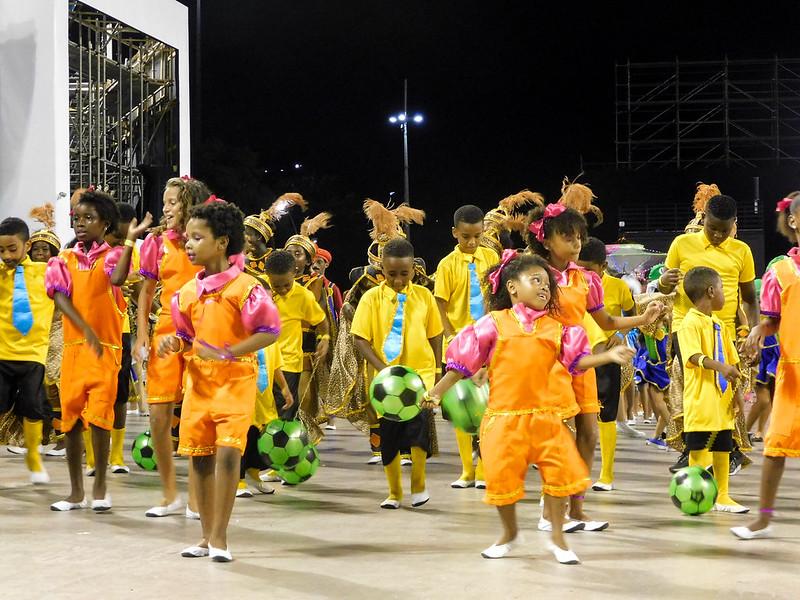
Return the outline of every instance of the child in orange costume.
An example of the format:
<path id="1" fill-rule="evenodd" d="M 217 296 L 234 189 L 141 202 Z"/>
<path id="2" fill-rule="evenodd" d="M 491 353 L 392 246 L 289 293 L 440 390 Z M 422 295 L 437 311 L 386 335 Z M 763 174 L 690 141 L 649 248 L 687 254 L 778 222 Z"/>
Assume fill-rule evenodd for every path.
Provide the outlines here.
<path id="1" fill-rule="evenodd" d="M 180 434 L 179 452 L 191 457 L 195 495 L 199 508 L 203 537 L 199 543 L 182 550 L 183 557 L 209 556 L 216 562 L 230 562 L 232 558 L 227 542 L 227 527 L 232 510 L 239 478 L 240 461 L 247 441 L 247 433 L 254 416 L 257 387 L 257 351 L 275 342 L 280 330 L 279 314 L 268 293 L 254 277 L 243 273 L 237 265 L 230 265 L 229 257 L 242 251 L 244 244 L 244 215 L 234 205 L 221 201 L 195 207 L 187 224 L 186 252 L 192 263 L 204 268 L 196 278 L 184 285 L 171 301 L 171 311 L 178 335 L 163 338 L 159 343 L 158 355 L 194 350 L 187 358 L 187 382 Z"/>
<path id="2" fill-rule="evenodd" d="M 557 362 L 573 373 L 612 362 L 620 364 L 632 358 L 633 350 L 623 346 L 592 356 L 585 331 L 579 326 L 564 326 L 550 315 L 557 310 L 558 284 L 549 266 L 543 258 L 505 250 L 500 264 L 489 269 L 487 280 L 490 290 L 488 304 L 492 312 L 460 331 L 447 348 L 447 374 L 429 393 L 422 405 L 438 404 L 442 394 L 462 377 L 471 377 L 484 365 L 488 366 L 490 389 L 489 403 L 481 425 L 480 442 L 487 486 L 485 502 L 496 506 L 504 528 L 500 539 L 481 554 L 486 558 L 502 558 L 522 543 L 517 526 L 515 504 L 524 497 L 524 479 L 530 463 L 538 465 L 547 510 L 552 516 L 552 543 L 548 546 L 560 563 L 577 564 L 579 560 L 564 542 L 562 523 L 567 497 L 583 490 L 589 485 L 588 471 L 568 430 L 561 420 L 558 394 L 564 390 L 544 384 Z"/>
<path id="3" fill-rule="evenodd" d="M 107 232 L 116 230 L 119 216 L 115 202 L 106 193 L 86 190 L 80 197 L 71 217 L 78 244 L 48 262 L 46 280 L 47 291 L 63 315 L 63 333 L 64 343 L 60 388 L 62 431 L 66 432 L 66 450 L 71 486 L 68 498 L 50 505 L 53 511 L 66 511 L 86 507 L 81 468 L 83 445 L 81 432 L 84 427 L 91 427 L 95 456 L 96 469 L 91 507 L 97 512 L 111 509 L 111 499 L 106 488 L 106 471 L 109 454 L 110 431 L 113 424 L 118 372 L 121 360 L 122 326 L 126 304 L 119 287 L 112 285 L 113 281 L 125 280 L 127 274 L 118 262 L 122 247 L 112 248 L 103 240 Z"/>
<path id="4" fill-rule="evenodd" d="M 769 524 L 773 515 L 777 492 L 784 469 L 786 457 L 800 457 L 800 412 L 797 407 L 800 396 L 800 249 L 796 246 L 788 252 L 789 258 L 775 263 L 763 278 L 761 297 L 761 312 L 766 318 L 762 323 L 753 328 L 747 340 L 745 350 L 750 359 L 756 359 L 766 336 L 778 334 L 780 349 L 780 357 L 777 368 L 771 420 L 765 440 L 760 496 L 760 512 L 758 518 L 748 526 L 731 528 L 732 533 L 741 539 L 768 537 L 773 532 Z M 800 193 L 795 192 L 781 201 L 777 205 L 779 232 L 800 246 Z"/>
<path id="5" fill-rule="evenodd" d="M 588 224 L 583 214 L 593 212 L 600 221 L 603 214 L 591 204 L 594 196 L 588 186 L 564 181 L 562 195 L 558 202 L 545 206 L 541 203 L 529 213 L 527 244 L 533 252 L 546 259 L 554 273 L 559 287 L 559 312 L 553 316 L 566 326 L 580 326 L 587 311 L 603 331 L 626 330 L 656 321 L 664 306 L 658 302 L 651 303 L 644 315 L 627 317 L 609 315 L 604 308 L 604 295 L 601 278 L 595 273 L 582 268 L 576 264 L 583 244 L 588 240 Z M 574 377 L 557 362 L 551 378 L 566 386 L 572 385 L 574 398 L 567 394 L 562 395 L 561 417 L 575 417 L 576 441 L 579 450 L 590 471 L 598 438 L 597 416 L 600 411 L 595 374 L 593 368 Z M 583 509 L 583 496 L 573 496 L 570 503 L 570 522 L 564 525 L 567 530 L 576 530 L 582 522 L 584 531 L 601 531 L 609 525 L 607 521 L 590 521 Z M 540 528 L 546 531 L 550 526 L 546 519 L 541 519 Z"/>
<path id="6" fill-rule="evenodd" d="M 163 196 L 163 215 L 160 227 L 146 237 L 140 249 L 140 273 L 144 278 L 138 300 L 137 315 L 138 334 L 132 354 L 135 360 L 143 360 L 149 355 L 147 367 L 147 394 L 150 407 L 150 428 L 164 495 L 160 504 L 149 509 L 145 514 L 151 517 L 160 517 L 183 512 L 183 502 L 177 491 L 173 458 L 173 447 L 170 432 L 176 405 L 181 402 L 183 390 L 184 360 L 181 354 L 159 357 L 155 351 L 161 339 L 175 335 L 175 327 L 170 310 L 171 298 L 181 287 L 192 279 L 199 269 L 189 261 L 184 248 L 184 231 L 191 208 L 209 198 L 209 190 L 201 181 L 186 177 L 168 179 Z M 160 311 L 153 335 L 152 346 L 148 349 L 149 318 L 158 282 L 161 284 Z M 120 260 L 130 260 L 131 250 L 127 249 Z"/>

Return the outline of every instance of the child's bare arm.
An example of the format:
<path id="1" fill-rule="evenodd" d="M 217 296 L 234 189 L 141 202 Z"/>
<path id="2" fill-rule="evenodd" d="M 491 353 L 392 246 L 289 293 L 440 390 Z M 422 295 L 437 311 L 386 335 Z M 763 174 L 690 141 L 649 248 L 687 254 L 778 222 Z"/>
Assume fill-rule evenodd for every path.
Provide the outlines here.
<path id="1" fill-rule="evenodd" d="M 387 366 L 377 355 L 371 345 L 367 340 L 356 335 L 353 334 L 354 344 L 359 352 L 367 362 L 379 371 L 383 369 Z"/>
<path id="2" fill-rule="evenodd" d="M 83 318 L 81 314 L 76 309 L 70 297 L 61 292 L 55 292 L 53 299 L 56 306 L 64 315 L 72 321 L 74 325 L 80 329 L 86 337 L 87 343 L 98 357 L 102 356 L 102 346 L 97 336 L 93 330 Z"/>
<path id="3" fill-rule="evenodd" d="M 282 370 L 279 368 L 274 371 L 274 379 L 278 384 L 284 399 L 284 410 L 290 408 L 294 403 L 294 398 L 289 387 Z"/>

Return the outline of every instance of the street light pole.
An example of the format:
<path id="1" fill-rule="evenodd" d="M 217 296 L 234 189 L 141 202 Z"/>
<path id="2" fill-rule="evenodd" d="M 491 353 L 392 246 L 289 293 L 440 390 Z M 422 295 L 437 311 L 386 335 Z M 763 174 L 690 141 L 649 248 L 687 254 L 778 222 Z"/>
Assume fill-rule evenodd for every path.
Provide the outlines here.
<path id="1" fill-rule="evenodd" d="M 402 122 L 403 140 L 404 174 L 404 202 L 410 205 L 409 163 L 408 138 L 408 118 L 405 118 Z M 407 103 L 407 79 L 404 79 L 404 97 L 403 114 L 408 116 Z"/>

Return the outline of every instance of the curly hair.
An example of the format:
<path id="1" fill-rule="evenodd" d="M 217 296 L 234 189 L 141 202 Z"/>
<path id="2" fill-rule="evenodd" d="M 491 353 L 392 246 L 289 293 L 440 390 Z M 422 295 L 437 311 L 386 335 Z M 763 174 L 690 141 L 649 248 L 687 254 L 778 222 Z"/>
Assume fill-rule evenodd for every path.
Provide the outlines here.
<path id="1" fill-rule="evenodd" d="M 76 204 L 86 204 L 92 206 L 96 211 L 100 219 L 108 223 L 107 232 L 115 232 L 118 228 L 120 217 L 116 202 L 110 195 L 98 189 L 88 189 L 79 196 Z"/>
<path id="2" fill-rule="evenodd" d="M 708 199 L 705 210 L 706 214 L 721 220 L 728 220 L 736 218 L 737 214 L 737 205 L 735 200 L 730 196 L 719 194 Z"/>
<path id="3" fill-rule="evenodd" d="M 241 253 L 244 247 L 244 215 L 241 210 L 232 203 L 221 201 L 206 204 L 202 204 L 193 208 L 190 214 L 191 219 L 205 220 L 213 234 L 214 238 L 228 237 L 228 244 L 226 250 L 226 257 Z"/>
<path id="4" fill-rule="evenodd" d="M 291 252 L 283 249 L 279 249 L 269 254 L 265 262 L 265 272 L 270 275 L 284 275 L 295 272 L 295 259 Z"/>
<path id="5" fill-rule="evenodd" d="M 497 311 L 511 308 L 513 304 L 506 285 L 508 281 L 517 280 L 525 272 L 534 267 L 540 267 L 547 273 L 551 297 L 546 308 L 555 313 L 558 309 L 558 284 L 552 271 L 544 258 L 534 254 L 520 253 L 503 268 L 500 278 L 500 284 L 496 293 L 492 293 L 492 284 L 489 276 L 501 267 L 501 263 L 497 263 L 488 269 L 484 276 L 484 297 L 489 310 Z"/>
<path id="6" fill-rule="evenodd" d="M 778 213 L 777 218 L 777 228 L 779 232 L 791 242 L 794 243 L 797 241 L 797 229 L 792 229 L 789 225 L 789 218 L 793 213 L 797 218 L 800 213 L 800 191 L 793 191 L 785 197 L 792 200 L 788 208 Z M 796 227 L 800 227 L 800 222 L 798 222 Z"/>
<path id="7" fill-rule="evenodd" d="M 197 179 L 191 178 L 173 177 L 166 182 L 164 192 L 171 188 L 178 188 L 178 199 L 181 204 L 181 209 L 179 217 L 175 227 L 183 231 L 191 215 L 191 210 L 196 206 L 207 200 L 211 194 L 206 184 Z M 165 219 L 162 215 L 160 225 L 153 230 L 154 233 L 159 234 L 166 230 Z"/>
<path id="8" fill-rule="evenodd" d="M 568 208 L 558 216 L 546 219 L 544 223 L 544 239 L 549 239 L 556 234 L 565 235 L 571 235 L 577 233 L 580 237 L 582 245 L 588 241 L 588 224 L 585 217 L 579 212 L 572 208 Z M 528 212 L 525 231 L 525 242 L 532 252 L 544 258 L 549 260 L 551 254 L 529 229 L 530 224 L 542 218 L 545 210 L 544 206 L 537 206 Z"/>

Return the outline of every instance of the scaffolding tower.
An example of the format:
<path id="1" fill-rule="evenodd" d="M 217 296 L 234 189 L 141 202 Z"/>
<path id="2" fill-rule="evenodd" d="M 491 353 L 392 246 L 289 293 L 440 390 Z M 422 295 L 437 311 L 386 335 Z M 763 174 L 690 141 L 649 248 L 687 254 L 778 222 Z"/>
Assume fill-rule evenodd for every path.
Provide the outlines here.
<path id="1" fill-rule="evenodd" d="M 143 195 L 144 182 L 141 167 L 147 165 L 167 166 L 176 174 L 178 161 L 177 54 L 175 49 L 80 2 L 71 2 L 69 14 L 69 137 L 71 189 L 94 185 L 112 193 L 117 199 L 138 206 Z"/>
<path id="2" fill-rule="evenodd" d="M 800 59 L 775 58 L 763 60 L 683 61 L 615 64 L 616 167 L 620 169 L 637 170 L 646 167 L 670 167 L 685 169 L 694 166 L 723 165 L 761 166 L 767 164 L 800 163 Z"/>

